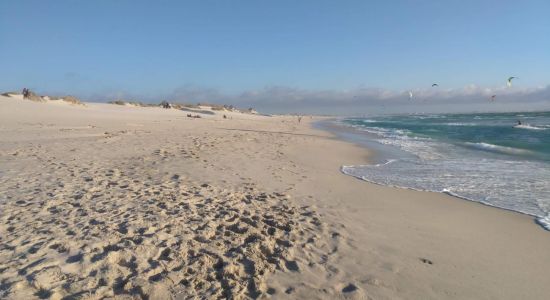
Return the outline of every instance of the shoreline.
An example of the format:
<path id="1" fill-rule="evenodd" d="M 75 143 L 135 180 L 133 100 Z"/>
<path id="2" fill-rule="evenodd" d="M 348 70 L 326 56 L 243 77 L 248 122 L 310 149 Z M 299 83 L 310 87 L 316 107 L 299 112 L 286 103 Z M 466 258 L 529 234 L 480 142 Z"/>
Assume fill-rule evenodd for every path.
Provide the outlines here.
<path id="1" fill-rule="evenodd" d="M 313 124 L 313 128 L 325 130 L 334 134 L 335 138 L 345 141 L 357 146 L 366 148 L 372 155 L 372 159 L 365 164 L 357 165 L 342 165 L 340 171 L 344 174 L 372 184 L 394 188 L 416 191 L 434 193 L 447 195 L 458 199 L 464 201 L 474 202 L 489 207 L 504 210 L 531 217 L 535 225 L 542 227 L 545 231 L 550 231 L 550 227 L 541 220 L 548 217 L 543 217 L 530 213 L 498 206 L 493 204 L 478 200 L 472 199 L 449 192 L 420 189 L 404 186 L 383 184 L 365 178 L 352 175 L 345 172 L 344 168 L 349 167 L 367 165 L 383 164 L 395 159 L 393 156 L 381 154 L 384 151 L 379 148 L 391 149 L 394 147 L 388 146 L 376 145 L 376 142 L 370 141 L 370 137 L 365 137 L 361 140 L 362 137 L 352 129 L 334 123 L 334 119 L 332 119 L 319 121 L 318 124 Z M 397 150 L 394 153 L 405 154 L 405 151 Z M 375 148 L 374 152 L 372 148 Z"/>
<path id="2" fill-rule="evenodd" d="M 0 97 L 0 136 L 5 143 L 0 144 L 0 161 L 5 168 L 0 181 L 0 188 L 3 192 L 0 234 L 1 296 L 31 298 L 47 294 L 56 299 L 85 292 L 95 296 L 164 298 L 177 295 L 203 297 L 228 294 L 238 298 L 271 297 L 275 298 L 428 299 L 493 299 L 542 298 L 550 293 L 546 280 L 550 264 L 550 236 L 526 215 L 491 208 L 443 194 L 400 189 L 373 184 L 341 173 L 341 165 L 366 163 L 372 156 L 368 149 L 340 139 L 333 134 L 313 127 L 312 123 L 323 118 L 304 119 L 301 124 L 292 116 L 261 116 L 236 114 L 225 120 L 220 114 L 206 115 L 199 119 L 185 118 L 186 112 L 156 108 L 118 107 L 106 104 L 90 104 L 86 108 L 9 100 Z M 207 278 L 226 278 L 219 281 Z"/>
<path id="3" fill-rule="evenodd" d="M 440 249 L 431 254 L 440 258 L 432 260 L 428 255 L 428 264 L 433 267 L 441 260 L 454 266 L 451 270 L 437 270 L 438 276 L 446 277 L 446 271 L 452 277 L 466 285 L 459 288 L 445 278 L 435 278 L 430 275 L 426 277 L 413 279 L 409 282 L 392 286 L 407 291 L 384 293 L 373 293 L 374 298 L 422 298 L 426 299 L 451 298 L 461 299 L 465 297 L 513 299 L 520 295 L 532 297 L 539 292 L 541 296 L 548 291 L 540 279 L 545 276 L 545 270 L 539 264 L 547 264 L 548 254 L 540 252 L 550 245 L 547 231 L 534 222 L 533 217 L 518 212 L 490 206 L 474 201 L 465 201 L 455 196 L 436 192 L 420 191 L 385 186 L 372 183 L 341 173 L 339 168 L 334 168 L 335 175 L 328 180 L 334 184 L 334 180 L 339 176 L 343 177 L 342 204 L 348 202 L 346 213 L 342 213 L 343 207 L 339 206 L 338 218 L 333 223 L 357 214 L 363 215 L 346 224 L 347 228 L 353 227 L 353 231 L 373 235 L 372 231 L 365 231 L 364 227 L 378 228 L 377 238 L 353 239 L 354 243 L 370 248 L 366 245 L 378 244 L 373 248 L 392 249 L 396 252 L 404 244 L 413 244 L 412 249 L 423 249 L 428 252 L 434 251 L 421 245 L 425 243 Z M 332 151 L 340 154 L 334 163 L 338 166 L 351 162 L 356 164 L 366 162 L 365 153 L 369 152 L 364 146 L 340 139 L 331 132 L 331 136 L 341 147 Z M 526 278 L 538 278 L 539 284 L 534 284 L 532 292 L 525 286 L 513 284 L 514 290 L 503 291 L 505 284 L 491 288 L 479 286 L 480 283 L 495 282 L 505 282 L 509 285 L 517 279 L 513 279 L 517 274 L 504 274 L 494 271 L 507 264 L 506 259 L 514 262 L 515 267 L 507 266 L 519 273 L 526 272 Z M 383 276 L 389 273 L 398 277 L 403 270 L 395 265 L 395 260 L 390 259 L 391 268 L 380 267 L 378 275 L 367 275 L 367 289 L 373 285 L 379 288 L 384 280 L 393 281 Z M 401 233 L 390 230 L 395 222 L 387 221 L 396 215 L 406 216 L 412 214 L 400 227 Z M 341 264 L 346 265 L 357 273 L 362 273 L 358 269 L 373 267 L 369 264 L 360 263 L 352 259 Z M 520 262 L 527 253 L 538 253 L 538 260 L 532 263 Z M 427 270 L 416 268 L 409 258 L 405 268 L 410 268 L 415 271 L 405 277 L 420 275 L 415 272 L 423 272 Z M 368 213 L 367 207 L 385 210 L 382 217 Z M 369 193 L 374 193 L 384 199 L 359 199 Z M 477 269 L 479 273 L 473 276 L 476 280 L 466 278 L 470 268 Z M 379 240 L 380 234 L 387 235 L 389 230 L 394 238 Z M 428 240 L 410 238 L 417 234 L 430 236 Z M 362 257 L 348 248 L 349 253 L 343 255 L 354 257 Z M 422 288 L 423 284 L 430 282 L 430 292 Z M 505 259 L 499 256 L 499 251 L 508 252 Z M 439 286 L 438 292 L 433 291 L 431 285 Z M 487 269 L 478 269 L 475 265 L 484 265 Z M 531 250 L 524 245 L 529 245 L 539 249 Z M 373 216 L 375 221 L 365 219 Z M 377 252 L 380 256 L 386 258 L 384 254 Z M 452 216 L 448 221 L 444 216 Z M 320 130 L 312 126 L 313 131 Z M 384 205 L 392 207 L 383 209 Z M 470 288 L 477 286 L 475 291 Z M 447 247 L 443 244 L 454 245 Z M 457 243 L 458 236 L 461 242 Z"/>

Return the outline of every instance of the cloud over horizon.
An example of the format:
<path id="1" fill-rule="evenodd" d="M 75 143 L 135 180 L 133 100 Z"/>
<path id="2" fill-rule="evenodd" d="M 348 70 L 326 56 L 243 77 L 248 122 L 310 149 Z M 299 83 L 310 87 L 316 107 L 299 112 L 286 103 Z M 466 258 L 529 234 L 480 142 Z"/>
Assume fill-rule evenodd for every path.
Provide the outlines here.
<path id="1" fill-rule="evenodd" d="M 395 91 L 378 88 L 359 88 L 347 90 L 311 90 L 280 86 L 269 86 L 259 89 L 230 94 L 214 88 L 204 88 L 187 85 L 175 89 L 171 92 L 163 95 L 139 95 L 130 93 L 112 92 L 91 95 L 86 100 L 97 101 L 104 101 L 122 99 L 150 102 L 157 102 L 163 100 L 186 103 L 205 103 L 226 104 L 244 108 L 252 107 L 267 113 L 289 113 L 350 115 L 351 114 L 425 112 L 453 112 L 486 111 L 537 110 L 550 109 L 550 86 L 525 88 L 491 87 L 483 87 L 471 85 L 456 89 L 447 89 L 440 87 L 416 89 L 412 89 L 413 99 L 409 99 L 408 91 Z M 494 102 L 489 101 L 492 95 L 497 95 Z"/>

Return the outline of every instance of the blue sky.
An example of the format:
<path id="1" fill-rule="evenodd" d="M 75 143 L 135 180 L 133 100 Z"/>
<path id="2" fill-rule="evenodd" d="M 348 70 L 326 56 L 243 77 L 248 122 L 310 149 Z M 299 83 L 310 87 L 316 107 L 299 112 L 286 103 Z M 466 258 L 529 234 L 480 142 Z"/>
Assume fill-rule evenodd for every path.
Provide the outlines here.
<path id="1" fill-rule="evenodd" d="M 481 87 L 497 87 L 503 85 L 507 76 L 519 76 L 516 86 L 525 88 L 547 86 L 550 82 L 550 1 L 422 1 L 115 1 L 23 1 L 0 1 L 0 90 L 18 90 L 25 86 L 43 93 L 60 93 L 98 99 L 129 96 L 146 100 L 177 95 L 177 91 L 216 91 L 219 97 L 279 87 L 311 91 L 344 91 L 367 88 L 388 90 L 396 92 L 427 87 L 437 81 L 442 88 L 459 89 L 472 84 Z"/>

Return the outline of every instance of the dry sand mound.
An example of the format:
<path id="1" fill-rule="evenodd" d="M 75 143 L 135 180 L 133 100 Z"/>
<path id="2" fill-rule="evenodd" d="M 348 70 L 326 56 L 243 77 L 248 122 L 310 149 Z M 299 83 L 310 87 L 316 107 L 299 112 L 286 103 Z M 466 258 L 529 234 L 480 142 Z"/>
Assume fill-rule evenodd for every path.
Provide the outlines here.
<path id="1" fill-rule="evenodd" d="M 82 102 L 77 98 L 73 96 L 66 96 L 62 98 L 62 100 L 68 103 L 76 105 L 84 105 L 84 103 Z"/>
<path id="2" fill-rule="evenodd" d="M 28 96 L 25 98 L 32 101 L 41 102 L 45 102 L 46 100 L 42 97 L 38 95 L 31 91 L 29 91 Z"/>

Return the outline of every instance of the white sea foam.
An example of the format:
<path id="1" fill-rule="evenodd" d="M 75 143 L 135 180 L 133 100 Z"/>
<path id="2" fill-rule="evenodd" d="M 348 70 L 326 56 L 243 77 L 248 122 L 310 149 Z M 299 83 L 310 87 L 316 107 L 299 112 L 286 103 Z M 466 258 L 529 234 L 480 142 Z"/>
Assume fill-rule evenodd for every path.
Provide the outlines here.
<path id="1" fill-rule="evenodd" d="M 508 154 L 513 154 L 517 155 L 528 154 L 532 153 L 531 151 L 524 149 L 520 149 L 511 147 L 501 146 L 483 142 L 477 143 L 466 142 L 465 145 L 474 148 L 481 150 L 494 152 Z"/>
<path id="2" fill-rule="evenodd" d="M 533 126 L 528 124 L 523 124 L 521 125 L 515 125 L 514 128 L 524 129 L 533 130 L 545 130 L 549 128 Z"/>
<path id="3" fill-rule="evenodd" d="M 376 165 L 348 166 L 341 167 L 343 173 L 382 185 L 445 193 L 466 199 L 539 217 L 539 222 L 550 222 L 547 216 L 549 207 L 540 204 L 534 199 L 550 199 L 550 183 L 544 178 L 550 178 L 550 170 L 536 163 L 498 160 L 470 160 L 466 159 L 425 161 L 403 159 Z"/>
<path id="4" fill-rule="evenodd" d="M 452 123 L 447 123 L 444 125 L 451 126 L 476 126 L 479 124 L 473 123 L 468 123 L 454 122 L 450 122 Z"/>
<path id="5" fill-rule="evenodd" d="M 550 231 L 550 215 L 548 215 L 544 217 L 540 217 L 536 218 L 536 222 L 544 228 Z"/>
<path id="6" fill-rule="evenodd" d="M 446 143 L 428 138 L 413 136 L 408 130 L 391 128 L 368 127 L 357 125 L 356 129 L 378 135 L 375 140 L 382 144 L 397 147 L 415 156 L 393 159 L 374 165 L 342 166 L 342 173 L 378 184 L 409 189 L 439 192 L 501 208 L 515 211 L 534 216 L 538 224 L 550 231 L 550 169 L 548 162 L 535 160 L 518 159 L 514 161 L 514 157 L 532 154 L 531 150 L 502 146 L 484 142 L 476 143 L 472 142 L 459 144 Z"/>

